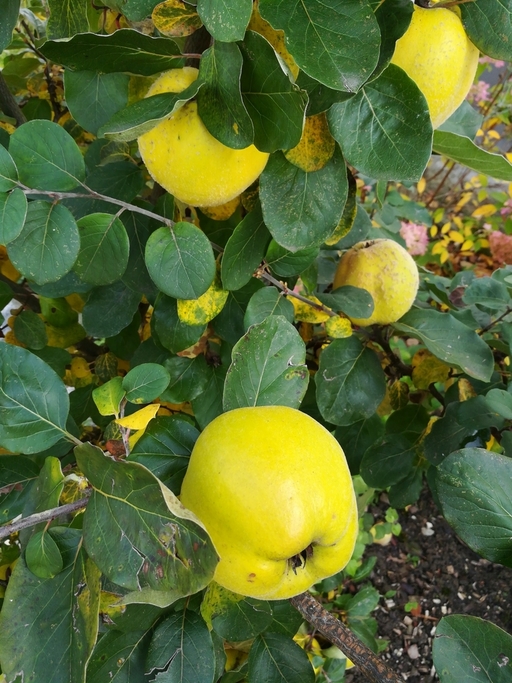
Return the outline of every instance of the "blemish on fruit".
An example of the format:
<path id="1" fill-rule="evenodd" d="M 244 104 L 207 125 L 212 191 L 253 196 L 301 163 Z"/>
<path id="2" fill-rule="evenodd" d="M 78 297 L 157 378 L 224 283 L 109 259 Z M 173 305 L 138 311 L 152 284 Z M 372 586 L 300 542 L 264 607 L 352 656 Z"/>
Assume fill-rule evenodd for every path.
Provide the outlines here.
<path id="1" fill-rule="evenodd" d="M 256 574 L 254 573 L 250 573 L 248 576 L 247 580 L 250 582 L 254 582 L 255 578 L 256 578 Z"/>

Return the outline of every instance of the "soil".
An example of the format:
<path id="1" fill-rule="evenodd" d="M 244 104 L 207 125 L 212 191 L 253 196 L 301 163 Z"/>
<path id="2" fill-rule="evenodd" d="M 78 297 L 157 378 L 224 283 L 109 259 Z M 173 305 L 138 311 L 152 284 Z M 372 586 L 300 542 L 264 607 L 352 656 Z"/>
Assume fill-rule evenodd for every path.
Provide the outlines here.
<path id="1" fill-rule="evenodd" d="M 381 599 L 380 606 L 373 614 L 378 622 L 378 636 L 389 640 L 389 645 L 381 655 L 407 683 L 431 683 L 439 680 L 432 663 L 431 648 L 437 622 L 446 614 L 466 614 L 483 618 L 512 633 L 512 569 L 492 563 L 480 557 L 458 539 L 433 502 L 429 492 L 425 490 L 417 504 L 400 513 L 401 535 L 385 547 L 373 544 L 367 553 L 378 557 L 371 579 L 372 584 L 383 596 L 389 591 L 397 591 L 393 597 Z M 346 683 L 367 683 L 367 678 L 354 669 L 346 674 Z M 382 519 L 387 506 L 383 500 L 381 509 L 371 510 Z M 418 603 L 418 607 L 406 613 L 405 606 L 409 603 Z"/>

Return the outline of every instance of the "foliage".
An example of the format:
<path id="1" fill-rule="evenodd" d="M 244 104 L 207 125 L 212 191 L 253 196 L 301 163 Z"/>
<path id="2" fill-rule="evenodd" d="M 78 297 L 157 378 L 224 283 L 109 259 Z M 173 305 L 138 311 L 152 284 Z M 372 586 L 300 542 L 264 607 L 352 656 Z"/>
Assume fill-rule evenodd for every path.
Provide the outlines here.
<path id="1" fill-rule="evenodd" d="M 371 615 L 380 598 L 371 586 L 353 587 L 371 576 L 372 563 L 363 557 L 366 544 L 400 530 L 393 511 L 377 530 L 365 511 L 375 491 L 385 489 L 394 509 L 416 501 L 426 478 L 441 511 L 466 543 L 489 559 L 511 566 L 512 499 L 503 484 L 512 476 L 512 384 L 509 379 L 512 336 L 511 162 L 496 144 L 510 134 L 510 96 L 504 76 L 487 102 L 482 87 L 473 94 L 480 114 L 466 101 L 440 129 L 433 132 L 424 96 L 399 67 L 389 64 L 396 40 L 407 30 L 412 8 L 405 0 L 327 2 L 259 0 L 260 17 L 252 16 L 252 1 L 110 0 L 104 8 L 85 1 L 7 0 L 0 24 L 0 290 L 3 341 L 0 345 L 0 519 L 5 523 L 82 500 L 85 511 L 44 521 L 9 535 L 0 546 L 0 574 L 5 591 L 0 617 L 0 664 L 6 679 L 62 683 L 156 680 L 201 683 L 343 681 L 347 659 L 315 640 L 288 601 L 263 602 L 221 591 L 211 580 L 218 557 L 202 526 L 184 511 L 177 497 L 198 432 L 222 412 L 238 406 L 280 404 L 301 408 L 333 432 L 345 451 L 359 496 L 360 537 L 347 569 L 313 588 L 317 597 L 375 651 L 381 647 Z M 152 181 L 140 159 L 136 139 L 193 98 L 209 133 L 226 144 L 251 143 L 271 156 L 259 180 L 227 208 L 188 207 Z M 393 238 L 417 257 L 421 283 L 414 307 L 390 326 L 353 327 L 348 318 L 365 318 L 374 304 L 362 289 L 330 287 L 342 252 L 359 241 L 379 237 Z M 433 652 L 442 683 L 480 679 L 472 660 L 476 655 L 493 683 L 511 678 L 512 637 L 493 625 L 466 615 L 442 619 Z M 486 59 L 511 60 L 510 1 L 478 0 L 460 7 L 464 28 Z M 186 63 L 200 67 L 198 80 L 183 93 L 143 98 L 158 74 Z"/>

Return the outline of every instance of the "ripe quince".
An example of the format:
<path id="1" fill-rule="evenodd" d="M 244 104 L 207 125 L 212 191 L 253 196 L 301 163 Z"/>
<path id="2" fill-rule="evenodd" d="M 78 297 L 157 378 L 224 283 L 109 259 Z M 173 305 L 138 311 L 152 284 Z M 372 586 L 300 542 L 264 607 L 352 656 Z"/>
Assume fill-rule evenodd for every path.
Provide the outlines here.
<path id="1" fill-rule="evenodd" d="M 419 277 L 417 267 L 412 257 L 401 245 L 390 239 L 377 239 L 360 242 L 345 252 L 338 265 L 333 284 L 333 289 L 346 285 L 358 287 L 368 291 L 374 299 L 374 311 L 369 318 L 351 318 L 353 323 L 360 326 L 368 326 L 374 324 L 389 324 L 397 321 L 410 309 L 415 299 L 419 284 Z"/>
<path id="2" fill-rule="evenodd" d="M 349 470 L 342 449 L 334 437 L 311 417 L 297 410 L 282 406 L 260 406 L 235 409 L 214 419 L 201 434 L 194 447 L 181 491 L 181 502 L 201 520 L 212 539 L 220 558 L 214 577 L 219 584 L 239 594 L 264 599 L 284 599 L 303 592 L 315 583 L 342 570 L 352 555 L 358 531 L 357 506 Z"/>
<path id="3" fill-rule="evenodd" d="M 466 34 L 458 14 L 446 8 L 435 7 L 426 9 L 415 5 L 411 22 L 406 32 L 397 42 L 391 62 L 402 68 L 417 85 L 427 100 L 433 127 L 437 128 L 458 108 L 465 98 L 473 82 L 478 64 L 479 52 L 469 39 Z"/>
<path id="4" fill-rule="evenodd" d="M 228 202 L 236 197 L 257 179 L 266 165 L 269 155 L 260 151 L 253 145 L 240 149 L 233 149 L 224 145 L 210 134 L 198 114 L 196 101 L 189 101 L 168 118 L 162 121 L 151 130 L 138 138 L 139 151 L 152 178 L 177 199 L 188 205 L 214 207 Z M 180 93 L 197 79 L 198 70 L 190 66 L 163 73 L 149 89 L 147 96 L 168 92 Z"/>

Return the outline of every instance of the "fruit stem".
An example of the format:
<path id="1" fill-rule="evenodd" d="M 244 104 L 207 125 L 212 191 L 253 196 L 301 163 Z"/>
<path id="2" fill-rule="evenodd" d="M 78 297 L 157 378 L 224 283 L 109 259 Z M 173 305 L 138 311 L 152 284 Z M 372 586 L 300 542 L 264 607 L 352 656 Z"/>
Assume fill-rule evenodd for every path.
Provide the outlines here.
<path id="1" fill-rule="evenodd" d="M 290 599 L 291 603 L 308 622 L 319 632 L 342 651 L 353 663 L 360 667 L 371 683 L 402 683 L 401 679 L 374 653 L 351 632 L 341 621 L 326 610 L 311 594 L 306 592 Z"/>

